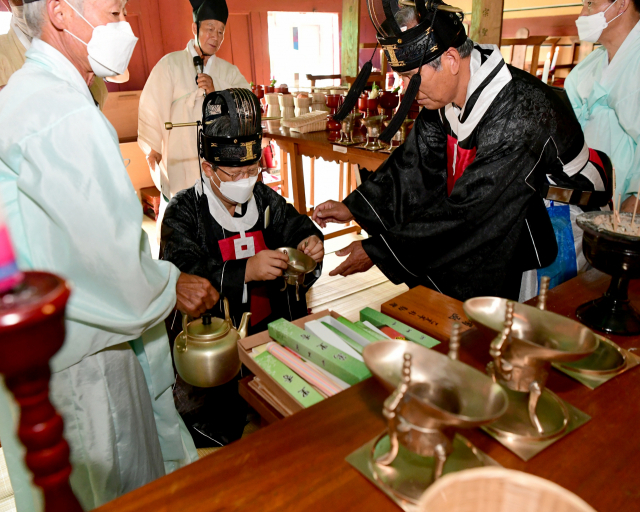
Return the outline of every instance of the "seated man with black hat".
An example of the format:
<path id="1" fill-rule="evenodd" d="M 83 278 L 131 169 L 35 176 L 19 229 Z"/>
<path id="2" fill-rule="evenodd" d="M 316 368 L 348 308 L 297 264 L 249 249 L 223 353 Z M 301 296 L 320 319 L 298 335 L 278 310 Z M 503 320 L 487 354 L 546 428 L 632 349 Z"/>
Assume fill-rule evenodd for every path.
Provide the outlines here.
<path id="1" fill-rule="evenodd" d="M 406 140 L 375 173 L 341 203 L 329 201 L 317 207 L 313 217 L 318 223 L 357 221 L 372 237 L 353 243 L 337 255 L 350 255 L 332 274 L 346 275 L 366 271 L 375 263 L 394 283 L 405 282 L 410 286 L 423 285 L 461 300 L 476 296 L 489 295 L 518 299 L 528 271 L 552 265 L 559 250 L 543 199 L 570 203 L 589 210 L 607 206 L 612 193 L 606 170 L 611 170 L 606 156 L 589 150 L 574 115 L 550 87 L 526 72 L 506 65 L 497 46 L 474 44 L 465 34 L 461 10 L 434 0 L 415 1 L 415 8 L 397 0 L 368 0 L 370 14 L 391 67 L 402 77 L 406 88 L 402 103 L 380 139 L 387 143 L 399 128 L 415 98 L 423 108 Z M 371 66 L 366 64 L 336 118 L 347 116 Z"/>
<path id="2" fill-rule="evenodd" d="M 170 131 L 164 130 L 164 123 L 168 121 L 175 123 L 187 122 L 199 118 L 204 96 L 212 92 L 232 88 L 249 88 L 249 84 L 236 66 L 216 56 L 223 42 L 226 24 L 229 14 L 225 0 L 191 0 L 193 10 L 192 39 L 184 50 L 168 54 L 159 61 L 152 71 L 141 94 L 139 108 L 138 143 L 146 156 L 154 182 L 164 199 L 161 203 L 160 218 L 168 201 L 179 191 L 192 186 L 199 175 L 198 155 L 193 143 L 196 138 L 196 129 L 193 127 Z"/>
<path id="3" fill-rule="evenodd" d="M 167 207 L 162 225 L 161 255 L 180 269 L 208 279 L 224 299 L 228 299 L 233 323 L 238 326 L 243 312 L 251 312 L 249 333 L 265 330 L 270 321 L 281 318 L 292 321 L 308 314 L 304 290 L 319 278 L 324 252 L 322 233 L 306 215 L 300 214 L 278 194 L 259 181 L 262 134 L 259 102 L 255 95 L 245 89 L 230 89 L 207 95 L 203 108 L 203 130 L 200 134 L 200 155 L 203 159 L 202 172 L 195 185 L 176 194 Z M 211 446 L 211 440 L 219 444 L 225 444 L 240 437 L 245 424 L 246 406 L 238 393 L 237 379 L 216 388 L 195 388 L 178 378 L 174 392 L 177 408 L 191 431 L 197 446 Z M 304 252 L 318 263 L 314 272 L 307 275 L 297 297 L 295 287 L 284 287 L 284 281 L 280 277 L 287 266 L 288 256 L 274 249 L 292 247 Z M 224 316 L 223 311 L 216 308 L 212 313 L 217 316 Z M 181 322 L 172 318 L 170 322 L 177 328 Z"/>

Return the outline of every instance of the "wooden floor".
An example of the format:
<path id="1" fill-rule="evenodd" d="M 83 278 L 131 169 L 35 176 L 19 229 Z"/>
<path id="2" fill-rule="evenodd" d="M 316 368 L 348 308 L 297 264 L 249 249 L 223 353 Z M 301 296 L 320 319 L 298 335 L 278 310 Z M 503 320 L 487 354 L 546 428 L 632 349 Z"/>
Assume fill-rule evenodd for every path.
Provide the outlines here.
<path id="1" fill-rule="evenodd" d="M 329 277 L 329 273 L 345 260 L 345 257 L 338 257 L 335 252 L 347 246 L 354 240 L 364 239 L 366 235 L 347 234 L 337 238 L 329 240 L 325 243 L 325 256 L 322 275 L 307 293 L 307 303 L 313 313 L 326 309 L 334 310 L 349 320 L 359 320 L 359 311 L 368 306 L 378 310 L 381 304 L 408 290 L 406 285 L 395 285 L 388 280 L 376 266 L 366 272 L 345 277 L 339 276 Z"/>

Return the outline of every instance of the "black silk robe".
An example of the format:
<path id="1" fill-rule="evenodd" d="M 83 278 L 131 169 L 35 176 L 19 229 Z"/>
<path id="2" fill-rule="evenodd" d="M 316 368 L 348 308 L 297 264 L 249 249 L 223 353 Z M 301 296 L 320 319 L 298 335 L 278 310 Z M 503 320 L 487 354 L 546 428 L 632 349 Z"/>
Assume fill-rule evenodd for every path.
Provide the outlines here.
<path id="1" fill-rule="evenodd" d="M 528 73 L 505 65 L 501 58 L 493 55 L 494 69 L 467 101 L 468 109 L 484 107 L 485 111 L 461 140 L 450 125 L 444 111 L 422 110 L 405 142 L 357 189 L 343 201 L 356 220 L 372 236 L 363 242 L 364 250 L 393 283 L 406 282 L 409 286 L 424 285 L 460 300 L 483 295 L 508 297 L 517 300 L 523 271 L 547 266 L 555 260 L 557 249 L 554 233 L 539 190 L 549 175 L 561 183 L 593 190 L 591 183 L 579 174 L 586 148 L 581 128 L 573 115 L 550 88 Z M 493 95 L 482 90 L 489 88 L 499 71 L 507 77 Z M 451 177 L 452 158 L 456 148 L 458 164 L 464 160 Z M 475 46 L 482 53 L 483 65 L 492 51 Z"/>
<path id="2" fill-rule="evenodd" d="M 306 288 L 300 287 L 300 301 L 296 301 L 295 288 L 289 286 L 283 292 L 284 281 L 281 277 L 273 281 L 247 283 L 246 301 L 243 301 L 247 258 L 239 257 L 235 254 L 233 241 L 240 233 L 224 229 L 211 214 L 206 195 L 196 193 L 196 186 L 177 193 L 167 207 L 163 220 L 161 235 L 161 257 L 175 264 L 181 271 L 208 279 L 224 298 L 228 299 L 233 323 L 237 327 L 244 312 L 252 311 L 252 318 L 259 321 L 250 324 L 249 334 L 265 330 L 268 322 L 283 317 L 291 321 L 307 315 Z M 247 406 L 238 393 L 238 380 L 241 375 L 228 383 L 214 388 L 197 388 L 185 383 L 178 375 L 174 389 L 174 397 L 178 411 L 182 416 L 198 447 L 223 445 L 240 438 L 246 422 Z M 276 249 L 280 247 L 295 247 L 309 236 L 316 235 L 323 241 L 323 235 L 308 217 L 300 214 L 278 194 L 260 182 L 255 184 L 254 195 L 258 211 L 258 220 L 245 232 L 254 238 L 256 252 L 262 249 Z M 167 324 L 171 341 L 182 330 L 179 312 L 168 319 Z M 315 272 L 306 275 L 305 284 L 309 288 L 320 275 L 321 267 L 320 263 Z M 215 316 L 224 317 L 222 301 L 210 312 Z M 267 206 L 270 212 L 268 225 L 265 226 Z M 255 311 L 256 301 L 263 307 Z M 264 310 L 265 303 L 271 311 L 267 314 Z"/>
<path id="3" fill-rule="evenodd" d="M 243 313 L 251 310 L 251 299 L 243 303 L 244 281 L 247 258 L 236 258 L 230 243 L 239 233 L 223 229 L 210 213 L 206 196 L 197 194 L 194 186 L 177 193 L 167 207 L 163 221 L 161 235 L 161 257 L 175 264 L 181 271 L 208 279 L 221 295 L 229 300 L 231 314 L 234 325 L 238 326 Z M 306 215 L 301 215 L 278 194 L 259 181 L 253 190 L 259 214 L 258 219 L 246 233 L 259 234 L 261 240 L 256 242 L 256 253 L 259 247 L 272 250 L 282 247 L 296 247 L 303 240 L 315 234 L 323 241 L 323 234 Z M 300 287 L 300 302 L 296 301 L 295 290 L 289 286 L 285 292 L 279 293 L 285 284 L 282 278 L 269 282 L 257 282 L 247 283 L 248 299 L 255 297 L 255 290 L 267 286 L 273 319 L 284 317 L 291 320 L 307 314 L 306 300 L 304 294 L 305 288 Z M 306 275 L 305 286 L 310 287 L 320 274 L 321 263 L 314 273 Z M 269 206 L 270 224 L 265 228 L 265 213 Z M 218 317 L 222 311 L 217 305 L 212 313 Z M 255 320 L 251 326 L 257 326 Z"/>

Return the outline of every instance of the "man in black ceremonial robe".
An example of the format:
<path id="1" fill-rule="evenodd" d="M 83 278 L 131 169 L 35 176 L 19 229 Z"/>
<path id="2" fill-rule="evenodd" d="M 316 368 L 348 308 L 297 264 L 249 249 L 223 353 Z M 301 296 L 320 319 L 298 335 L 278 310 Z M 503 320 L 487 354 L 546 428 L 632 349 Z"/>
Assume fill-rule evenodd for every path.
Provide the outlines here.
<path id="1" fill-rule="evenodd" d="M 389 141 L 405 117 L 415 96 L 422 108 L 405 143 L 341 204 L 331 200 L 317 207 L 313 217 L 318 223 L 356 221 L 371 235 L 367 240 L 355 242 L 337 255 L 350 255 L 333 273 L 345 275 L 368 270 L 375 263 L 394 283 L 420 284 L 461 300 L 476 296 L 489 295 L 518 299 L 524 272 L 553 264 L 557 253 L 557 244 L 543 199 L 568 202 L 587 208 L 605 207 L 612 192 L 604 170 L 606 155 L 589 151 L 577 120 L 552 89 L 531 75 L 505 64 L 497 46 L 475 44 L 465 35 L 460 10 L 433 0 L 418 0 L 415 7 L 398 5 L 397 0 L 368 0 L 381 44 L 394 71 L 403 78 L 406 93 L 396 115 L 380 138 Z M 348 97 L 338 119 L 352 107 Z"/>
<path id="2" fill-rule="evenodd" d="M 251 92 L 244 89 L 229 89 L 207 95 L 203 105 L 203 132 L 200 136 L 200 154 L 203 158 L 201 175 L 194 186 L 177 193 L 169 203 L 163 219 L 161 235 L 161 256 L 183 270 L 207 279 L 229 303 L 232 320 L 237 327 L 244 312 L 252 312 L 249 333 L 264 331 L 271 320 L 282 318 L 292 321 L 308 314 L 304 291 L 319 277 L 324 254 L 323 237 L 320 231 L 306 215 L 300 214 L 278 194 L 259 181 L 261 150 L 261 126 L 259 102 Z M 246 406 L 237 391 L 237 379 L 216 388 L 196 388 L 187 384 L 178 377 L 174 393 L 177 407 L 199 447 L 227 443 L 240 437 L 245 424 Z M 319 263 L 315 271 L 307 275 L 297 301 L 295 287 L 288 286 L 284 291 L 284 280 L 280 277 L 287 266 L 288 256 L 274 250 L 281 247 L 294 247 L 304 252 Z M 172 318 L 174 337 L 182 322 Z M 217 305 L 213 315 L 225 316 Z"/>

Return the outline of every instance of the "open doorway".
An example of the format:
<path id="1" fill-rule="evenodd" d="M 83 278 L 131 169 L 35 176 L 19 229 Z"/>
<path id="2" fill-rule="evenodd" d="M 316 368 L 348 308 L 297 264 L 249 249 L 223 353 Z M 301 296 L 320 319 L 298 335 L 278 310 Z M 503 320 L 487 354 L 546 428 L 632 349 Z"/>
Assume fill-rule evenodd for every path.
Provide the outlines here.
<path id="1" fill-rule="evenodd" d="M 268 30 L 271 77 L 276 79 L 278 83 L 283 83 L 288 85 L 290 89 L 310 87 L 310 83 L 305 74 L 321 75 L 340 74 L 339 18 L 337 13 L 299 12 L 268 12 Z M 298 74 L 299 82 L 295 82 L 295 74 Z M 329 81 L 321 83 L 323 85 L 332 85 Z"/>

